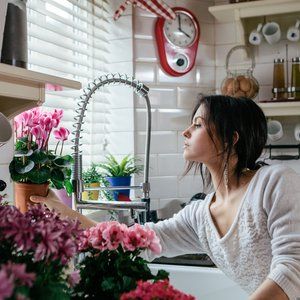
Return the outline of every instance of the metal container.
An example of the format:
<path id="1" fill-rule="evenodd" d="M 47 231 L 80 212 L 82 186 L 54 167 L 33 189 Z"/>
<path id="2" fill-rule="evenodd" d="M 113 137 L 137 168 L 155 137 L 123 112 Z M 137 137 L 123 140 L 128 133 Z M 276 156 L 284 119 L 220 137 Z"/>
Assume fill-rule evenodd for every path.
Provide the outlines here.
<path id="1" fill-rule="evenodd" d="M 300 99 L 300 57 L 296 57 L 292 58 L 292 65 L 291 84 L 291 89 L 293 90 L 294 94 L 290 95 L 293 97 L 297 99 Z"/>

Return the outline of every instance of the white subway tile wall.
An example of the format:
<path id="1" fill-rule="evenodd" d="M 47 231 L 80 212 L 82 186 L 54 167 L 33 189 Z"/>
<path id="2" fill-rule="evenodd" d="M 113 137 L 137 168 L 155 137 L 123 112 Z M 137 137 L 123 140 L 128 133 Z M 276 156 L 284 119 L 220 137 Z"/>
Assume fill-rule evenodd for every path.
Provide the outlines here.
<path id="1" fill-rule="evenodd" d="M 151 209 L 155 206 L 159 209 L 159 217 L 169 217 L 180 209 L 180 204 L 189 200 L 195 193 L 202 192 L 202 185 L 200 176 L 187 176 L 181 180 L 185 165 L 182 155 L 183 151 L 183 139 L 180 133 L 189 125 L 192 110 L 196 102 L 197 94 L 215 90 L 215 40 L 214 19 L 208 11 L 208 7 L 214 5 L 214 1 L 207 1 L 187 0 L 185 1 L 165 1 L 172 6 L 182 6 L 192 11 L 198 18 L 201 29 L 201 34 L 195 66 L 188 74 L 178 77 L 173 77 L 165 73 L 160 66 L 154 32 L 154 28 L 156 19 L 154 15 L 137 8 L 133 10 L 134 54 L 135 77 L 148 85 L 150 89 L 149 97 L 152 105 L 152 122 L 151 155 L 150 164 L 153 169 L 150 172 L 150 178 L 151 190 L 150 195 L 152 204 Z M 145 135 L 145 107 L 143 99 L 135 98 L 135 151 L 139 156 L 143 156 Z M 137 184 L 141 178 L 136 177 Z"/>
<path id="2" fill-rule="evenodd" d="M 206 93 L 219 92 L 222 81 L 226 75 L 225 65 L 227 52 L 237 44 L 237 34 L 234 22 L 230 23 L 218 23 L 208 11 L 208 7 L 217 4 L 227 4 L 229 0 L 201 1 L 169 1 L 174 5 L 183 6 L 195 13 L 199 19 L 201 30 L 201 36 L 196 61 L 196 65 L 190 73 L 181 77 L 171 77 L 162 70 L 159 63 L 153 31 L 155 19 L 150 13 L 146 13 L 138 9 L 134 9 L 133 15 L 135 76 L 149 83 L 151 106 L 157 110 L 153 114 L 153 125 L 151 153 L 156 155 L 151 159 L 157 159 L 157 173 L 159 177 L 151 174 L 150 179 L 152 189 L 150 195 L 159 201 L 162 217 L 169 216 L 173 211 L 170 207 L 174 201 L 187 201 L 194 194 L 202 191 L 202 184 L 200 176 L 187 176 L 181 179 L 181 175 L 184 168 L 184 162 L 182 156 L 182 150 L 183 138 L 180 133 L 190 121 L 191 111 L 196 101 L 196 97 L 199 92 Z M 267 99 L 272 96 L 271 92 L 273 72 L 273 59 L 279 57 L 285 58 L 287 40 L 284 40 L 272 47 L 264 42 L 258 47 L 254 48 L 256 64 L 254 75 L 260 83 L 260 92 L 256 99 Z M 135 97 L 136 134 L 135 132 L 136 152 L 140 154 L 143 148 L 140 144 L 144 138 L 143 125 L 138 124 L 143 121 L 140 109 L 142 102 Z M 292 118 L 278 118 L 283 122 L 285 130 L 285 138 L 279 142 L 295 143 L 292 132 L 295 124 L 300 123 L 299 117 Z M 169 184 L 162 184 L 158 194 L 155 183 L 157 179 L 169 178 L 176 175 L 176 180 L 173 185 Z M 292 166 L 296 171 L 300 172 L 300 161 L 286 161 L 266 160 L 269 164 L 282 163 Z M 299 43 L 294 44 L 288 43 L 289 57 L 299 56 Z M 232 57 L 233 62 L 242 57 L 239 53 Z M 282 154 L 282 151 L 278 151 L 273 154 Z M 269 156 L 265 154 L 265 159 Z"/>

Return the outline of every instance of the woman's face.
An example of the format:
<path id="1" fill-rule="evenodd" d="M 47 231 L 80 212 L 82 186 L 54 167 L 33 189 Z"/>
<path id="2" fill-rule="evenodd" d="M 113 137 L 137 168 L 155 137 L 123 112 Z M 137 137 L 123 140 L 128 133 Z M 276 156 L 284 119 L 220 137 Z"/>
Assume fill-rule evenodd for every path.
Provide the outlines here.
<path id="1" fill-rule="evenodd" d="M 204 120 L 204 108 L 202 104 L 196 112 L 192 124 L 181 134 L 185 137 L 184 146 L 184 151 L 183 155 L 186 161 L 200 162 L 205 164 L 214 162 L 218 159 L 217 155 L 219 151 L 215 148 L 221 149 L 218 145 L 217 139 L 215 139 L 215 144 L 212 140 L 207 131 Z M 213 136 L 215 137 L 213 127 L 212 129 Z"/>

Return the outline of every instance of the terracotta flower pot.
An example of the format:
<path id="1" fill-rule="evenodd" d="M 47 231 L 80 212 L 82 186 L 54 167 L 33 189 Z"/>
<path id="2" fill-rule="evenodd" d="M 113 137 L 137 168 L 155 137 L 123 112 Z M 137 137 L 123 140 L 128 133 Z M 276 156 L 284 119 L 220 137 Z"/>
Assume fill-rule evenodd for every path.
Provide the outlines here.
<path id="1" fill-rule="evenodd" d="M 42 184 L 24 183 L 15 182 L 15 206 L 23 213 L 25 213 L 28 209 L 28 205 L 32 204 L 34 203 L 30 201 L 30 196 L 34 195 L 43 196 L 47 196 L 47 195 L 49 188 L 49 183 Z"/>
<path id="2" fill-rule="evenodd" d="M 98 200 L 99 196 L 99 191 L 84 191 L 82 194 L 82 200 L 88 201 L 89 200 Z M 83 185 L 88 188 L 89 187 L 100 187 L 100 183 L 98 182 L 96 183 L 90 183 Z"/>

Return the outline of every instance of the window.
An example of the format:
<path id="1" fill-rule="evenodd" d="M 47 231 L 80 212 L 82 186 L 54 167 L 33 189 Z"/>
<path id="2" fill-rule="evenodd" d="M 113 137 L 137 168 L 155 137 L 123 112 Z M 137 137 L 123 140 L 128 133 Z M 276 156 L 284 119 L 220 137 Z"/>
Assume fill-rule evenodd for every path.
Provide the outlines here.
<path id="1" fill-rule="evenodd" d="M 28 34 L 28 47 L 29 51 L 28 64 L 29 69 L 53 75 L 80 81 L 84 89 L 93 79 L 108 71 L 106 58 L 108 54 L 108 33 L 106 29 L 108 24 L 108 1 L 96 0 L 29 0 L 27 4 Z M 108 91 L 104 89 L 97 93 L 89 104 L 85 119 L 82 136 L 83 152 L 83 165 L 87 166 L 92 161 L 97 161 L 102 157 L 107 121 Z M 43 106 L 48 109 L 61 108 L 65 111 L 62 125 L 73 131 L 72 125 L 76 114 L 77 102 L 83 91 L 66 90 L 62 91 L 46 91 L 46 100 Z M 69 140 L 65 149 L 65 153 L 71 153 L 70 146 L 73 144 Z M 54 139 L 51 143 L 55 143 Z"/>

